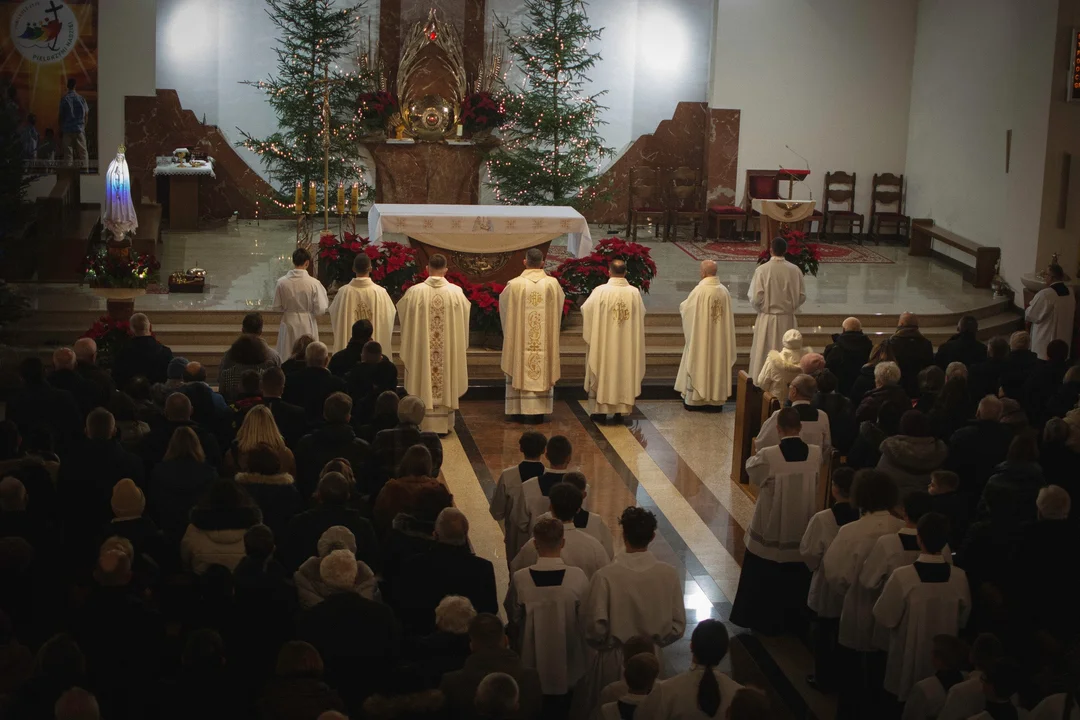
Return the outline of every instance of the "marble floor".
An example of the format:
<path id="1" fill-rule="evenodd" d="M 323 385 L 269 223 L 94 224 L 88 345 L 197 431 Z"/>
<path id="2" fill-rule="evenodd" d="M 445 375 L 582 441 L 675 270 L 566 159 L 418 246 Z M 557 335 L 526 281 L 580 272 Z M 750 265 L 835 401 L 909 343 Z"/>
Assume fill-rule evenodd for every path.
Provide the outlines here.
<path id="1" fill-rule="evenodd" d="M 286 220 L 256 221 L 227 222 L 192 233 L 165 232 L 159 256 L 163 279 L 173 272 L 197 266 L 207 270 L 207 290 L 202 294 L 151 294 L 139 299 L 138 308 L 148 312 L 168 310 L 228 310 L 269 309 L 276 280 L 290 267 L 289 257 L 295 245 L 295 223 Z M 947 312 L 968 310 L 991 302 L 991 292 L 964 283 L 958 271 L 928 257 L 908 257 L 906 248 L 894 245 L 873 246 L 873 250 L 893 263 L 865 264 L 823 264 L 817 277 L 806 276 L 807 301 L 801 313 L 849 313 L 856 307 L 861 317 L 902 312 Z M 659 271 L 645 302 L 651 312 L 677 312 L 679 304 L 698 281 L 698 262 L 673 243 L 660 243 L 642 234 L 638 239 L 650 246 Z M 65 284 L 29 284 L 24 287 L 39 309 L 104 309 L 104 302 L 86 288 Z M 731 291 L 736 312 L 751 312 L 746 296 L 755 264 L 748 262 L 721 262 L 718 275 Z M 614 234 L 607 227 L 592 227 L 594 241 Z M 366 221 L 359 221 L 357 232 L 367 234 Z M 404 241 L 404 236 L 387 235 L 389 239 Z M 555 246 L 565 246 L 565 240 L 556 240 Z"/>
<path id="2" fill-rule="evenodd" d="M 468 515 L 475 550 L 495 563 L 501 593 L 508 580 L 501 529 L 487 512 L 487 499 L 501 470 L 520 461 L 516 443 L 523 430 L 534 428 L 548 435 L 562 434 L 569 438 L 574 448 L 573 464 L 590 480 L 589 508 L 602 516 L 618 539 L 618 516 L 627 505 L 647 507 L 659 517 L 659 533 L 652 549 L 660 559 L 677 567 L 683 574 L 688 626 L 686 637 L 666 653 L 667 673 L 681 672 L 689 663 L 689 636 L 697 622 L 710 617 L 727 622 L 738 582 L 745 530 L 753 513 L 753 504 L 745 492 L 730 481 L 731 452 L 734 417 L 731 406 L 719 414 L 686 413 L 678 401 L 642 401 L 622 424 L 595 424 L 578 400 L 558 400 L 545 425 L 524 427 L 504 420 L 502 400 L 463 402 L 454 433 L 444 438 L 445 458 L 442 473 L 460 508 Z M 835 712 L 833 699 L 808 688 L 803 678 L 813 669 L 808 649 L 798 639 L 760 637 L 728 624 L 734 637 L 728 669 L 739 682 L 757 685 L 767 691 L 779 718 L 832 718 Z"/>

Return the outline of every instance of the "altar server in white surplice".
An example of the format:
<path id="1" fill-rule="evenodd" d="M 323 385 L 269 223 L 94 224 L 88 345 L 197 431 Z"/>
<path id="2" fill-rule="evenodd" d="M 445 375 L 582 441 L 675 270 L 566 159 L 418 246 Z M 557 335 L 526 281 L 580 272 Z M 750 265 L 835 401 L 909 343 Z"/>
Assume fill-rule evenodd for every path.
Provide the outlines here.
<path id="1" fill-rule="evenodd" d="M 326 291 L 321 282 L 310 275 L 311 255 L 305 248 L 298 248 L 292 255 L 293 269 L 277 281 L 273 303 L 273 308 L 282 312 L 282 320 L 280 325 L 276 349 L 280 357 L 290 357 L 295 341 L 305 335 L 311 336 L 315 341 L 319 341 L 318 316 L 325 314 L 329 305 Z"/>
<path id="2" fill-rule="evenodd" d="M 508 565 L 517 554 L 529 538 L 528 514 L 525 509 L 525 498 L 522 485 L 529 480 L 542 476 L 546 469 L 542 458 L 547 444 L 547 438 L 539 432 L 527 431 L 519 439 L 519 449 L 523 456 L 523 461 L 504 470 L 497 481 L 489 505 L 489 511 L 494 519 L 503 523 L 506 552 L 506 561 Z"/>
<path id="3" fill-rule="evenodd" d="M 934 673 L 932 658 L 933 638 L 941 634 L 957 636 L 966 623 L 971 606 L 967 577 L 963 570 L 952 566 L 942 556 L 949 530 L 947 518 L 937 513 L 927 513 L 918 522 L 917 540 L 921 551 L 913 564 L 900 567 L 889 577 L 873 609 L 873 615 L 877 622 L 890 630 L 884 687 L 901 702 L 905 700 L 913 685 Z"/>
<path id="4" fill-rule="evenodd" d="M 544 271 L 544 255 L 538 248 L 527 250 L 524 273 L 508 282 L 498 300 L 504 338 L 501 367 L 506 377 L 505 414 L 513 415 L 542 416 L 553 412 L 553 388 L 561 375 L 560 350 L 560 328 L 565 295 L 558 281 Z"/>
<path id="5" fill-rule="evenodd" d="M 538 551 L 538 557 L 531 565 L 513 572 L 512 587 L 516 601 L 508 614 L 513 626 L 518 630 L 518 645 L 523 666 L 537 669 L 544 698 L 543 718 L 565 718 L 570 706 L 570 692 L 587 670 L 588 650 L 580 629 L 580 617 L 588 588 L 588 580 L 580 569 L 566 564 L 560 556 L 563 543 L 564 525 L 553 518 L 537 522 L 532 541 Z"/>
<path id="6" fill-rule="evenodd" d="M 717 268 L 715 261 L 706 260 L 701 263 L 701 280 L 680 307 L 685 343 L 674 389 L 682 394 L 684 406 L 689 408 L 722 406 L 730 396 L 732 385 L 732 371 L 735 361 L 735 330 L 729 292 L 716 276 Z"/>
<path id="7" fill-rule="evenodd" d="M 447 435 L 453 427 L 455 412 L 459 405 L 459 398 L 466 392 L 468 385 L 467 363 L 470 305 L 461 288 L 446 280 L 447 260 L 442 254 L 432 254 L 427 268 L 430 276 L 422 283 L 409 288 L 397 305 L 401 326 L 401 341 L 400 356 L 405 367 L 405 386 L 407 393 L 422 398 L 427 411 L 421 429 Z"/>
<path id="8" fill-rule="evenodd" d="M 372 322 L 373 332 L 372 338 L 382 346 L 383 354 L 392 360 L 391 341 L 396 312 L 394 304 L 387 291 L 370 279 L 371 263 L 367 255 L 362 252 L 357 254 L 353 264 L 354 278 L 350 283 L 340 287 L 330 307 L 330 311 L 334 333 L 334 353 L 341 352 L 349 342 L 353 324 L 363 318 Z"/>
<path id="9" fill-rule="evenodd" d="M 575 525 L 575 519 L 582 508 L 583 495 L 581 491 L 568 483 L 559 482 L 550 489 L 550 515 L 564 524 L 564 544 L 561 556 L 568 565 L 580 568 L 589 578 L 610 562 L 610 558 L 600 541 Z M 514 571 L 527 567 L 535 563 L 538 553 L 534 543 L 530 538 L 523 546 L 511 562 L 510 569 Z M 534 524 L 539 523 L 541 518 L 537 518 Z"/>
<path id="10" fill-rule="evenodd" d="M 1064 271 L 1060 265 L 1054 264 L 1049 267 L 1049 285 L 1035 294 L 1025 313 L 1025 319 L 1031 323 L 1031 348 L 1041 359 L 1047 359 L 1047 346 L 1055 339 L 1061 340 L 1071 347 L 1072 342 L 1074 317 L 1076 308 L 1076 299 L 1074 293 L 1064 282 Z"/>
<path id="11" fill-rule="evenodd" d="M 640 392 L 645 369 L 644 305 L 639 290 L 626 280 L 626 263 L 621 260 L 613 260 L 609 267 L 609 282 L 595 288 L 581 308 L 583 319 L 583 335 L 586 346 L 586 374 L 584 388 L 589 394 L 588 411 L 590 415 L 629 414 Z"/>
<path id="12" fill-rule="evenodd" d="M 732 623 L 761 632 L 771 634 L 797 628 L 794 623 L 803 615 L 811 577 L 800 552 L 800 543 L 807 527 L 819 506 L 817 489 L 822 460 L 822 448 L 816 445 L 809 445 L 800 438 L 801 423 L 798 411 L 792 408 L 781 409 L 777 419 L 779 444 L 759 451 L 745 463 L 751 484 L 759 489 L 752 520 L 745 537 L 746 552 L 730 617 Z"/>
<path id="13" fill-rule="evenodd" d="M 757 267 L 750 285 L 748 298 L 753 309 L 758 313 L 755 323 L 750 359 L 749 376 L 756 381 L 770 351 L 781 349 L 785 332 L 798 327 L 794 312 L 806 301 L 802 271 L 784 258 L 788 244 L 781 238 L 775 238 L 772 242 L 772 256 L 769 261 Z"/>
<path id="14" fill-rule="evenodd" d="M 664 648 L 682 638 L 686 628 L 686 620 L 682 576 L 675 568 L 658 560 L 648 549 L 656 534 L 657 522 L 653 513 L 639 507 L 627 507 L 620 517 L 625 552 L 616 556 L 615 561 L 600 570 L 592 577 L 584 611 L 584 632 L 589 645 L 598 651 L 586 682 L 580 690 L 581 698 L 575 700 L 575 707 L 594 707 L 602 689 L 611 683 L 620 680 L 623 666 L 623 644 L 634 635 L 650 637 L 658 648 Z"/>

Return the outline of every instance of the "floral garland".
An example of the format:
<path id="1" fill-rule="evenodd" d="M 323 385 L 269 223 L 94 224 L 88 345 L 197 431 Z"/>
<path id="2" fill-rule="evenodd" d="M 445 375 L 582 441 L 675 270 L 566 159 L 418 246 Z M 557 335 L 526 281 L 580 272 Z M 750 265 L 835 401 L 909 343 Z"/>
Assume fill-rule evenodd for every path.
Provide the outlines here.
<path id="1" fill-rule="evenodd" d="M 787 230 L 779 235 L 788 243 L 785 259 L 799 268 L 805 276 L 805 274 L 817 275 L 820 261 L 820 252 L 817 244 L 806 242 L 807 235 L 801 231 Z M 771 250 L 767 248 L 760 253 L 757 260 L 758 265 L 768 262 L 771 256 Z"/>
<path id="2" fill-rule="evenodd" d="M 94 288 L 110 288 L 143 289 L 157 282 L 160 265 L 153 254 L 104 250 L 106 251 L 92 250 L 84 260 L 82 268 L 85 282 Z"/>
<path id="3" fill-rule="evenodd" d="M 97 364 L 106 370 L 112 368 L 116 359 L 129 343 L 131 338 L 130 322 L 118 320 L 108 315 L 102 315 L 81 337 L 94 339 L 97 345 Z"/>

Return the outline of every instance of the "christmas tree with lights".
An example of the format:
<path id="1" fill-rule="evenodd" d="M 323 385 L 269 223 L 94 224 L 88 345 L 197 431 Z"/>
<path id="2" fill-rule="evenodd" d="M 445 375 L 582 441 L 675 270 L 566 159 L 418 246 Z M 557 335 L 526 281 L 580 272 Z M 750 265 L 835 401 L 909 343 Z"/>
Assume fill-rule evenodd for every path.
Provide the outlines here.
<path id="1" fill-rule="evenodd" d="M 298 181 L 306 194 L 309 183 L 314 182 L 322 190 L 324 154 L 323 133 L 330 133 L 330 188 L 362 181 L 363 164 L 358 153 L 357 138 L 360 119 L 356 98 L 371 87 L 373 79 L 356 67 L 351 55 L 355 50 L 359 30 L 358 15 L 363 2 L 340 8 L 333 0 L 266 0 L 266 12 L 280 31 L 277 53 L 277 74 L 265 80 L 243 82 L 262 91 L 278 116 L 279 130 L 266 138 L 257 138 L 242 130 L 240 145 L 258 154 L 270 173 L 271 184 L 277 187 L 285 199 L 291 197 Z M 328 99 L 328 114 L 324 105 Z"/>
<path id="2" fill-rule="evenodd" d="M 604 93 L 585 95 L 584 86 L 589 80 L 587 73 L 601 57 L 589 51 L 588 44 L 600 40 L 601 30 L 590 27 L 582 0 L 525 0 L 525 17 L 519 32 L 512 32 L 505 20 L 498 23 L 506 36 L 509 55 L 524 76 L 504 99 L 507 119 L 503 129 L 503 144 L 489 159 L 490 183 L 502 203 L 526 205 L 583 205 L 589 201 L 598 176 L 601 161 L 612 154 L 599 133 L 599 112 L 605 108 L 596 102 Z"/>

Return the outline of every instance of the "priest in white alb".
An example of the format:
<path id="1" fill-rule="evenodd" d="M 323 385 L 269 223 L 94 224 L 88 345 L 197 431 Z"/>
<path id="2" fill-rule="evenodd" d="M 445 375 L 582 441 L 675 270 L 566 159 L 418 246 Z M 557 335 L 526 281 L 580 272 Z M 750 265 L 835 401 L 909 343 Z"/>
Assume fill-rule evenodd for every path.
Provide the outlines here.
<path id="1" fill-rule="evenodd" d="M 701 280 L 680 307 L 685 343 L 675 387 L 682 395 L 684 406 L 688 409 L 719 409 L 730 395 L 732 386 L 732 371 L 736 355 L 734 322 L 729 292 L 716 276 L 718 266 L 711 259 L 701 262 Z"/>
<path id="2" fill-rule="evenodd" d="M 1071 347 L 1076 303 L 1074 292 L 1065 283 L 1065 274 L 1063 268 L 1055 263 L 1049 267 L 1048 286 L 1035 294 L 1025 313 L 1025 320 L 1031 323 L 1031 349 L 1040 359 L 1047 359 L 1047 346 L 1054 340 L 1061 340 Z"/>
<path id="3" fill-rule="evenodd" d="M 584 389 L 588 392 L 588 413 L 593 416 L 615 415 L 618 421 L 622 415 L 631 413 L 636 399 L 640 394 L 645 370 L 644 304 L 639 290 L 626 280 L 626 263 L 621 260 L 613 260 L 609 267 L 609 282 L 595 288 L 581 307 L 583 319 L 583 337 L 587 346 Z"/>
<path id="4" fill-rule="evenodd" d="M 334 353 L 340 352 L 348 345 L 354 323 L 362 319 L 371 321 L 373 329 L 372 338 L 382 346 L 383 355 L 392 359 L 391 344 L 392 333 L 396 315 L 396 309 L 388 291 L 370 279 L 371 260 L 364 252 L 356 254 L 353 264 L 354 278 L 350 283 L 339 288 L 330 307 L 330 312 L 334 334 Z"/>
<path id="5" fill-rule="evenodd" d="M 466 353 L 468 347 L 470 304 L 461 288 L 446 280 L 447 260 L 442 254 L 433 254 L 429 259 L 428 270 L 429 276 L 425 281 L 410 288 L 398 303 L 397 310 L 401 325 L 401 341 L 400 356 L 405 368 L 405 386 L 407 393 L 421 398 L 425 402 L 426 414 L 420 429 L 446 435 L 454 427 L 454 414 L 459 406 L 459 400 L 468 388 L 467 358 Z"/>
<path id="6" fill-rule="evenodd" d="M 276 349 L 280 357 L 286 358 L 291 357 L 294 344 L 299 338 L 305 335 L 311 336 L 315 341 L 319 341 L 318 316 L 325 314 L 329 305 L 326 291 L 322 284 L 308 272 L 311 267 L 311 255 L 306 248 L 297 248 L 292 255 L 293 269 L 277 281 L 272 308 L 282 312 L 282 316 Z"/>
<path id="7" fill-rule="evenodd" d="M 785 259 L 787 244 L 783 238 L 777 237 L 772 242 L 770 259 L 755 270 L 748 293 L 748 298 L 753 309 L 757 312 L 750 355 L 749 377 L 756 381 L 770 351 L 782 348 L 784 332 L 797 327 L 795 312 L 806 300 L 802 270 Z"/>
<path id="8" fill-rule="evenodd" d="M 509 415 L 538 416 L 542 422 L 543 415 L 553 413 L 553 389 L 561 374 L 560 349 L 560 326 L 565 295 L 558 281 L 544 271 L 544 254 L 534 247 L 526 252 L 524 273 L 508 282 L 499 299 L 499 308 L 504 336 L 501 367 L 506 376 L 505 414 Z"/>

